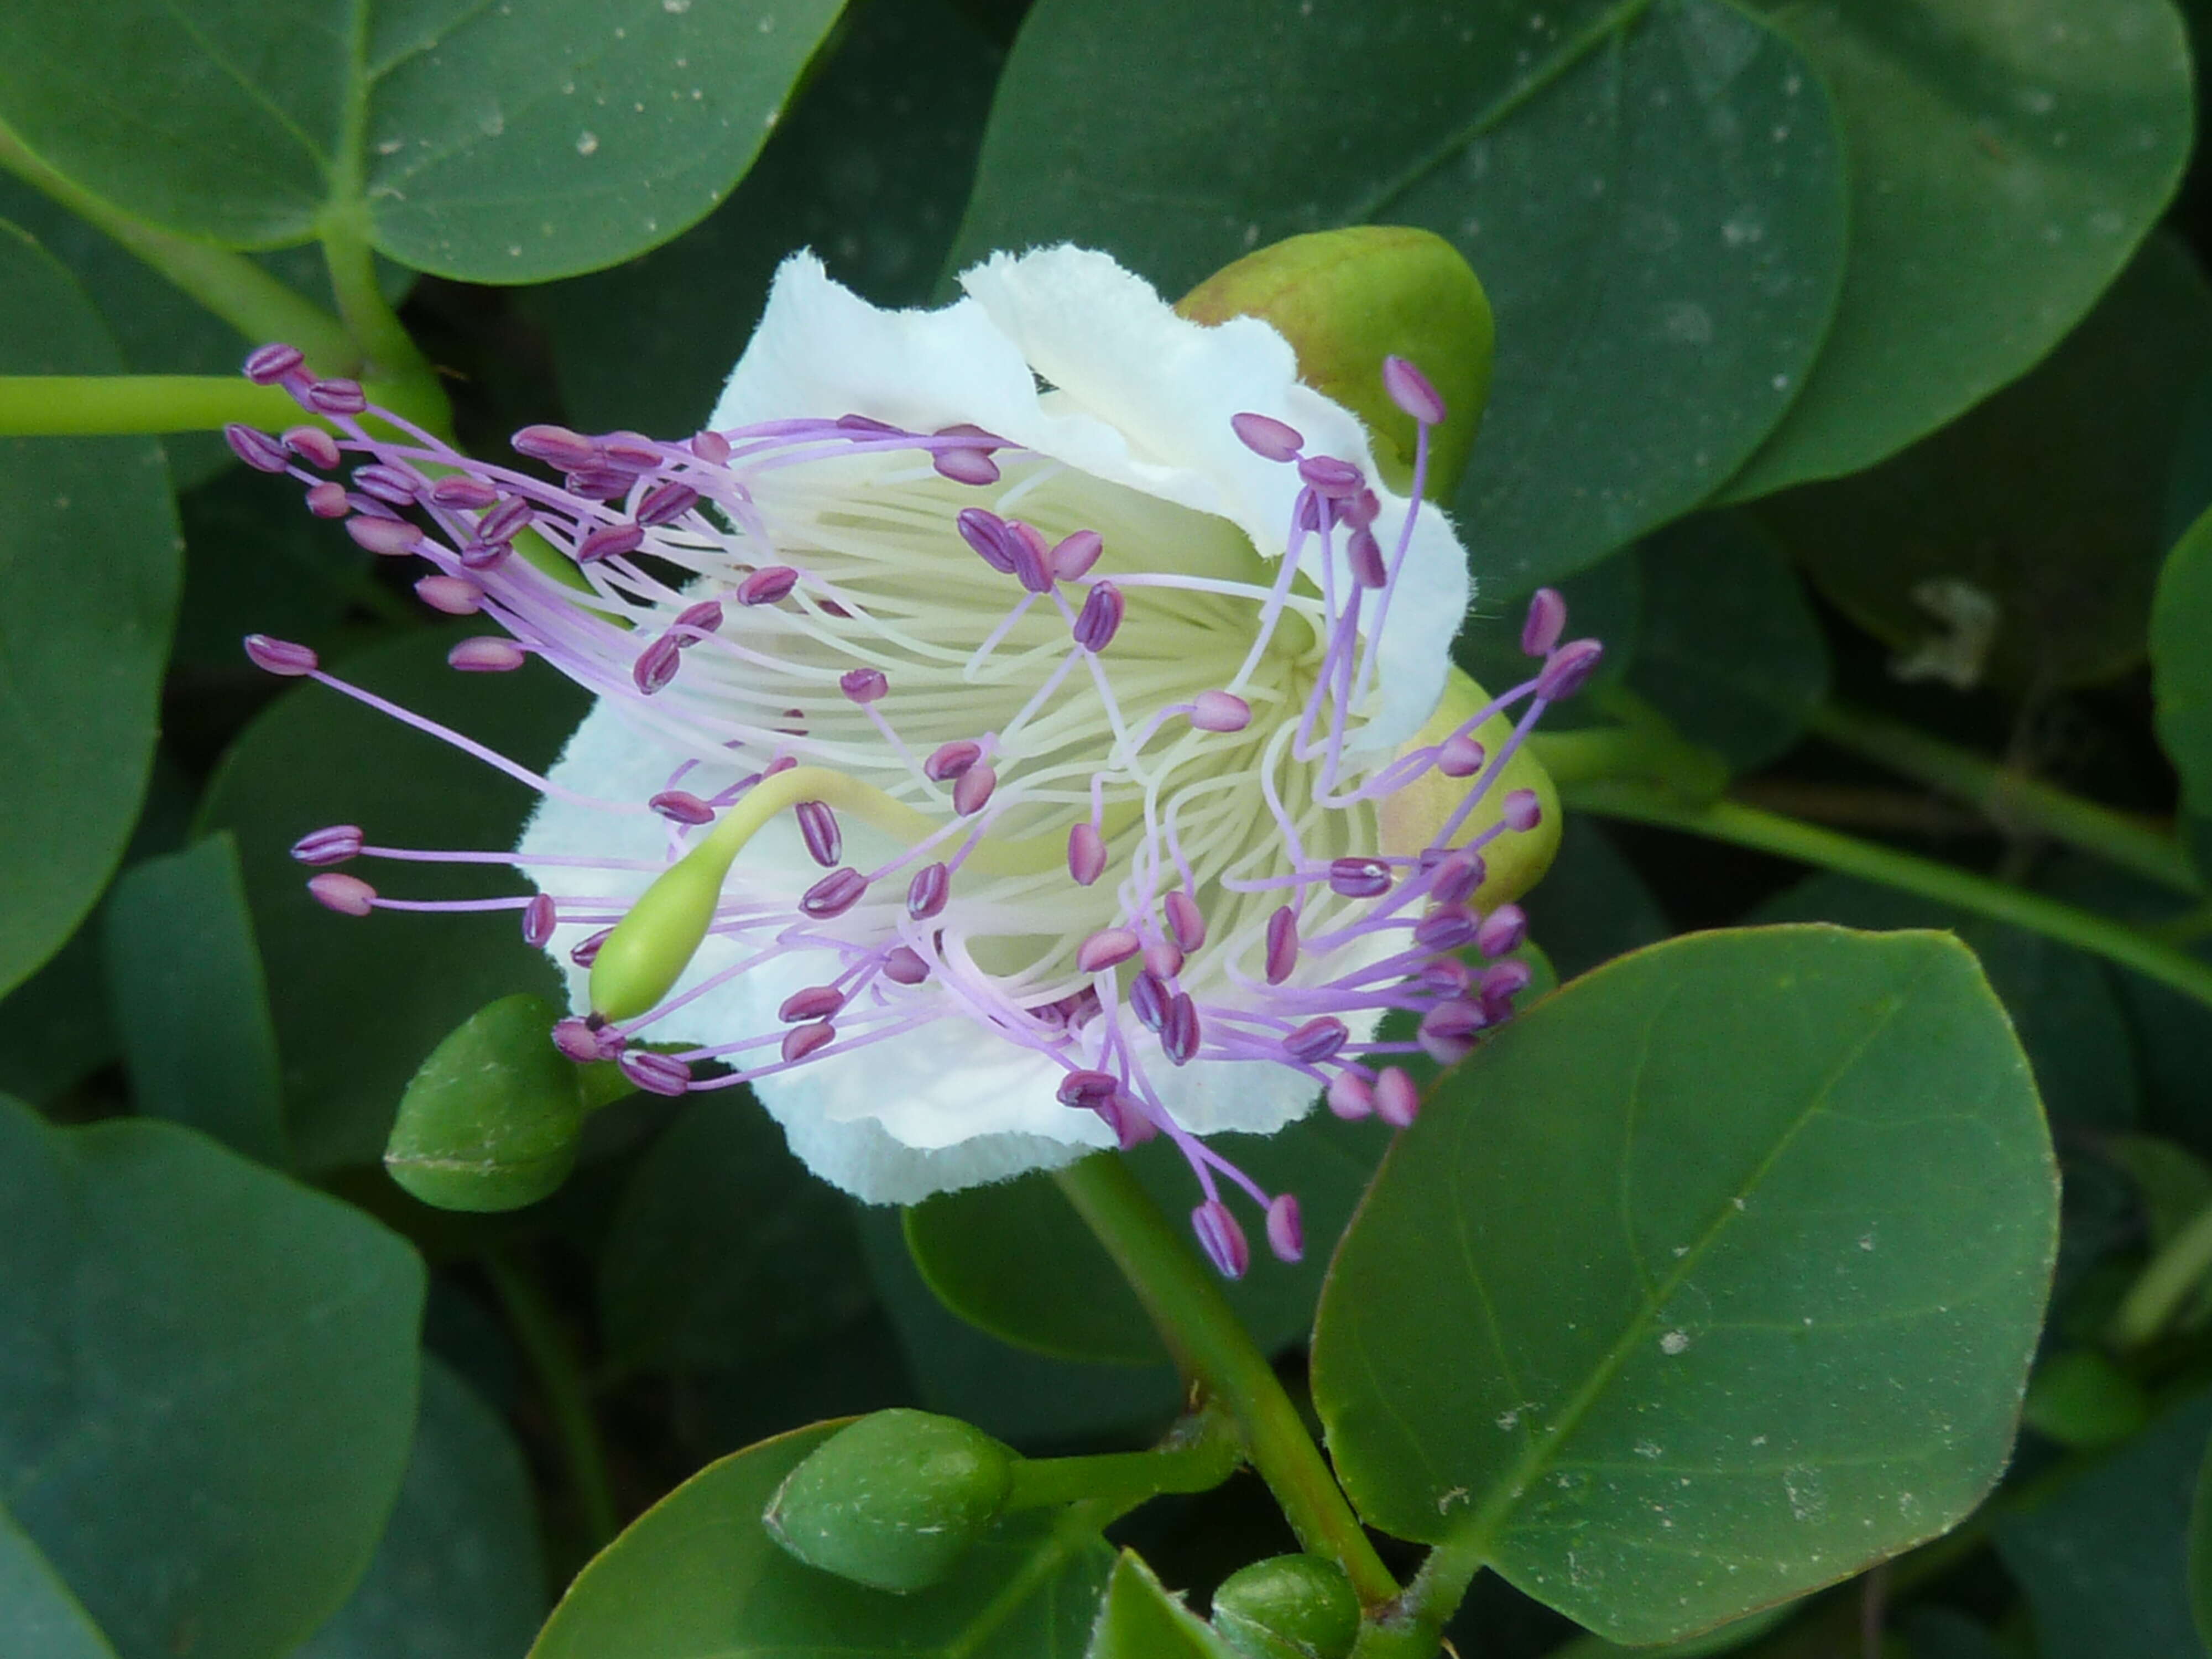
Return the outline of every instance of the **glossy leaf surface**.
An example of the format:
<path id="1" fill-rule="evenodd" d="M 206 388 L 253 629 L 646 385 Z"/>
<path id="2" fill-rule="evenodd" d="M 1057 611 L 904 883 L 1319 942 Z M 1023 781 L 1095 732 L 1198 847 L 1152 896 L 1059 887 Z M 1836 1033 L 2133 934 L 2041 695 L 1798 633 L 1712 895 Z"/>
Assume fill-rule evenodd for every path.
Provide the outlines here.
<path id="1" fill-rule="evenodd" d="M 1085 1659 L 1235 1659 L 1235 1651 L 1162 1585 L 1158 1578 L 1133 1552 L 1125 1550 L 1115 1563 Z"/>
<path id="2" fill-rule="evenodd" d="M 2150 650 L 2158 734 L 2161 744 L 2181 778 L 2184 810 L 2198 819 L 2212 819 L 2212 514 L 2197 520 L 2167 555 L 2158 580 L 2150 620 Z"/>

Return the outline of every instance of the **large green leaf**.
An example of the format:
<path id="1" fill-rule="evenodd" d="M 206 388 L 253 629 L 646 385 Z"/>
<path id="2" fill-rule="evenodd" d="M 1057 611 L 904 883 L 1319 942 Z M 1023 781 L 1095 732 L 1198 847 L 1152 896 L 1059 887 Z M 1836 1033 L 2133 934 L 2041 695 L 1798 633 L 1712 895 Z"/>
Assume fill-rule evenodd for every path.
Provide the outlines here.
<path id="1" fill-rule="evenodd" d="M 2212 367 L 2212 289 L 2180 244 L 2160 235 L 2149 240 L 2093 313 L 2036 371 L 1911 449 L 1857 477 L 1784 492 L 1757 509 L 1832 601 L 1874 634 L 1910 653 L 1907 672 L 1954 682 L 2045 687 L 2105 678 L 2141 660 L 2164 538 L 2168 459 L 2192 388 Z"/>
<path id="2" fill-rule="evenodd" d="M 437 0 L 310 0 L 274 9 L 250 0 L 120 0 L 92 10 L 60 0 L 22 0 L 10 9 L 8 52 L 0 60 L 0 116 L 50 165 L 123 209 L 161 226 L 240 246 L 270 247 L 309 240 L 330 220 L 358 222 L 380 250 L 414 268 L 475 280 L 528 283 L 609 265 L 675 235 L 716 204 L 757 154 L 799 73 L 838 13 L 838 0 L 508 0 L 495 7 Z"/>
<path id="3" fill-rule="evenodd" d="M 1449 1078 L 1393 1149 L 1334 1264 L 1315 1340 L 1314 1389 L 1340 1473 L 1364 1516 L 1387 1530 L 1476 1553 L 1522 1589 L 1616 1642 L 1670 1640 L 1832 1581 L 1953 1524 L 1978 1502 L 2004 1464 L 2052 1267 L 2057 1197 L 2050 1146 L 2025 1058 L 1969 951 L 1942 934 L 1866 935 L 1812 927 L 1698 933 L 1623 957 L 1540 1002 Z"/>
<path id="4" fill-rule="evenodd" d="M 172 1659 L 179 1650 L 264 1659 L 288 1653 L 341 1602 L 367 1565 L 401 1481 L 415 1411 L 422 1267 L 411 1250 L 376 1223 L 173 1125 L 137 1119 L 57 1131 L 25 1108 L 0 1101 L 0 1214 L 8 1218 L 9 1266 L 0 1279 L 0 1507 L 12 1516 L 125 1659 Z"/>
<path id="5" fill-rule="evenodd" d="M 176 602 L 179 544 L 161 449 L 152 439 L 0 439 L 0 994 L 19 983 L 64 943 L 94 902 L 121 855 L 147 782 L 156 734 L 160 680 Z M 0 225 L 0 374 L 109 374 L 122 367 L 116 349 L 83 294 L 59 265 L 13 226 Z"/>
<path id="6" fill-rule="evenodd" d="M 2168 0 L 1759 0 L 1826 80 L 1841 116 L 1851 176 L 1850 249 L 1841 304 L 1803 395 L 1728 491 L 1737 499 L 1860 470 L 1941 426 L 2032 366 L 2082 316 L 2155 221 L 2180 178 L 2193 128 L 2189 58 L 2181 20 Z"/>
<path id="7" fill-rule="evenodd" d="M 1052 1530 L 1048 1517 L 1024 1514 L 999 1523 L 943 1583 L 907 1595 L 868 1589 L 800 1564 L 773 1541 L 761 1519 L 769 1500 L 788 1472 L 835 1429 L 823 1424 L 768 1441 L 711 1465 L 645 1514 L 587 1567 L 567 1592 L 531 1652 L 534 1659 L 1074 1659 L 1082 1653 L 1114 1555 L 1094 1534 Z"/>
<path id="8" fill-rule="evenodd" d="M 535 1500 L 519 1448 L 506 1425 L 440 1360 L 425 1356 L 415 1443 L 398 1498 L 369 1569 L 344 1605 L 293 1656 L 301 1659 L 521 1659 L 546 1611 L 545 1577 Z"/>
<path id="9" fill-rule="evenodd" d="M 182 852 L 145 860 L 119 880 L 105 909 L 106 975 L 138 1110 L 201 1129 L 251 1158 L 280 1166 L 285 1159 L 278 1059 L 261 957 L 254 939 L 234 839 L 221 832 Z"/>
<path id="10" fill-rule="evenodd" d="M 2149 643 L 2158 735 L 2181 779 L 2184 811 L 2200 820 L 2212 820 L 2212 512 L 2197 520 L 2166 556 L 2159 576 L 2151 613 Z"/>
<path id="11" fill-rule="evenodd" d="M 0 1627 L 7 1631 L 15 1659 L 115 1659 L 114 1651 L 29 1537 L 0 1510 Z"/>
<path id="12" fill-rule="evenodd" d="M 1503 598 L 1586 564 L 1701 501 L 1738 468 L 1789 407 L 1814 359 L 1841 284 L 1845 233 L 1841 145 L 1822 83 L 1789 40 L 1723 0 L 1524 1 L 1475 7 L 1376 7 L 1369 0 L 1316 0 L 1289 18 L 1273 0 L 1235 0 L 1194 9 L 1179 0 L 1042 0 L 1029 15 L 1002 79 L 957 259 L 1065 238 L 1109 249 L 1173 294 L 1250 248 L 1292 233 L 1366 220 L 1422 226 L 1450 239 L 1481 276 L 1497 315 L 1498 357 L 1485 426 L 1455 506 L 1477 570 Z"/>
<path id="13" fill-rule="evenodd" d="M 378 1161 L 402 1092 L 420 1063 L 453 1028 L 492 999 L 523 990 L 558 1000 L 551 964 L 522 942 L 511 915 L 376 915 L 359 920 L 332 915 L 314 902 L 287 849 L 303 833 L 336 823 L 358 823 L 379 845 L 433 848 L 511 848 L 533 799 L 525 788 L 459 752 L 325 688 L 309 684 L 283 695 L 238 738 L 210 787 L 201 828 L 229 830 L 237 838 L 249 904 L 267 967 L 295 1158 L 307 1170 Z M 526 765 L 548 764 L 583 712 L 583 694 L 535 664 L 511 675 L 462 675 L 447 671 L 442 658 L 456 636 L 441 629 L 380 647 L 339 665 L 354 680 L 432 718 L 442 720 Z M 514 875 L 403 866 L 392 876 L 363 866 L 397 896 L 461 896 L 522 890 Z"/>

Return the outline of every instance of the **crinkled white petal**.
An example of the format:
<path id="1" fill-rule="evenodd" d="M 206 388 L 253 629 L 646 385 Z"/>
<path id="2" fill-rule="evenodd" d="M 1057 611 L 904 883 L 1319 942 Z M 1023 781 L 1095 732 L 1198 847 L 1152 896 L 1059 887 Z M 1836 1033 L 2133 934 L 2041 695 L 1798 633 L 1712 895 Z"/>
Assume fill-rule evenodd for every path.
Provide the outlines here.
<path id="1" fill-rule="evenodd" d="M 1384 504 L 1376 531 L 1389 554 L 1407 502 L 1381 483 L 1362 424 L 1349 411 L 1297 381 L 1293 349 L 1268 324 L 1247 317 L 1210 327 L 1180 317 L 1149 285 L 1102 253 L 1064 246 L 1018 255 L 997 254 L 961 278 L 969 297 L 937 311 L 882 312 L 831 280 L 815 255 L 795 253 L 779 268 L 762 322 L 710 419 L 718 428 L 799 416 L 861 413 L 925 432 L 965 422 L 1097 477 L 1234 522 L 1269 561 L 1284 555 L 1300 483 L 1294 467 L 1262 459 L 1235 438 L 1231 417 L 1249 410 L 1286 422 L 1305 435 L 1308 450 L 1357 462 Z M 1419 730 L 1435 708 L 1449 671 L 1449 648 L 1471 598 L 1464 552 L 1441 511 L 1420 512 L 1378 650 L 1381 706 L 1353 744 L 1365 750 L 1395 747 Z"/>

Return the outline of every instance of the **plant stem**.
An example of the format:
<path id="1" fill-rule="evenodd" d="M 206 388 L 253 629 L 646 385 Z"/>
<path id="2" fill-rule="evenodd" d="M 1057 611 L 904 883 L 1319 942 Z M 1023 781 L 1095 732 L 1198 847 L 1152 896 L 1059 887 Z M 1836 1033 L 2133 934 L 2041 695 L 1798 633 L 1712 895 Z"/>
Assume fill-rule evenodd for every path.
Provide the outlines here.
<path id="1" fill-rule="evenodd" d="M 271 431 L 319 419 L 306 411 L 281 387 L 254 385 L 238 376 L 146 375 L 82 376 L 0 376 L 0 436 L 71 436 L 219 430 L 232 421 Z M 365 388 L 373 403 L 416 419 L 400 386 L 372 384 Z"/>
<path id="2" fill-rule="evenodd" d="M 1054 1180 L 1126 1276 L 1185 1375 L 1200 1382 L 1235 1421 L 1249 1459 L 1269 1486 L 1304 1549 L 1334 1560 L 1344 1569 L 1363 1603 L 1371 1607 L 1394 1599 L 1400 1589 L 1376 1553 L 1280 1382 L 1226 1300 L 1215 1277 L 1115 1155 L 1091 1156 L 1055 1173 Z"/>
<path id="3" fill-rule="evenodd" d="M 1158 1495 L 1204 1492 L 1221 1485 L 1243 1462 L 1235 1426 L 1210 1412 L 1194 1425 L 1147 1451 L 1024 1461 L 1017 1464 L 1006 1507 L 1010 1510 L 1044 1507 L 1081 1501 L 1101 1502 L 1118 1516 Z"/>
<path id="4" fill-rule="evenodd" d="M 2001 827 L 2034 830 L 2181 892 L 2202 896 L 2206 887 L 2177 840 L 2124 814 L 2065 792 L 1972 751 L 1938 739 L 1908 726 L 1833 702 L 1814 711 L 1808 723 L 1812 732 L 1842 747 L 1953 796 L 1979 811 Z"/>
<path id="5" fill-rule="evenodd" d="M 2136 929 L 2049 898 L 1940 863 L 1729 800 L 1686 805 L 1662 788 L 1628 783 L 1589 783 L 1561 792 L 1568 805 L 1597 814 L 1680 830 L 1862 878 L 2026 929 L 2100 956 L 2212 1006 L 2212 967 Z"/>
<path id="6" fill-rule="evenodd" d="M 403 388 L 408 407 L 422 412 L 415 418 L 439 437 L 452 437 L 451 407 L 435 371 L 386 301 L 378 282 L 364 208 L 356 207 L 326 212 L 319 228 L 332 289 L 346 326 L 362 350 L 368 371 Z"/>
<path id="7" fill-rule="evenodd" d="M 535 1280 L 497 1253 L 486 1255 L 483 1263 L 516 1337 L 533 1370 L 558 1437 L 586 1534 L 588 1553 L 595 1553 L 620 1531 L 601 1437 L 590 1407 L 580 1367 L 555 1314 Z"/>
<path id="8" fill-rule="evenodd" d="M 298 347 L 319 374 L 351 374 L 359 367 L 359 355 L 343 323 L 242 253 L 155 228 L 125 213 L 70 180 L 32 152 L 13 131 L 0 123 L 0 165 L 99 229 L 254 344 L 282 340 Z"/>
<path id="9" fill-rule="evenodd" d="M 2130 1286 L 2112 1321 L 2108 1334 L 2113 1345 L 2124 1350 L 2143 1346 L 2158 1337 L 2212 1269 L 2212 1206 L 2191 1218 L 2152 1258 Z"/>

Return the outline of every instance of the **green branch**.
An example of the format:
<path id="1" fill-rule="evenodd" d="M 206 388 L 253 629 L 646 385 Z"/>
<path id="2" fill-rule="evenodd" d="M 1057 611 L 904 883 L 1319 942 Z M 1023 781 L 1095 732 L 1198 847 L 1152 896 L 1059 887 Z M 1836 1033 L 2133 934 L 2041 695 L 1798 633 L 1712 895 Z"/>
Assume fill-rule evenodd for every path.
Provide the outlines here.
<path id="1" fill-rule="evenodd" d="M 1019 1461 L 1015 1466 L 1006 1508 L 1017 1510 L 1085 1501 L 1101 1504 L 1117 1516 L 1158 1496 L 1210 1491 L 1224 1483 L 1244 1461 L 1235 1425 L 1213 1410 L 1182 1425 L 1157 1447 L 1140 1452 Z"/>
<path id="2" fill-rule="evenodd" d="M 1363 1602 L 1372 1607 L 1395 1599 L 1400 1589 L 1376 1553 L 1280 1382 L 1238 1319 L 1212 1273 L 1158 1208 L 1118 1156 L 1091 1156 L 1055 1173 L 1054 1179 L 1124 1273 L 1184 1373 L 1200 1382 L 1237 1424 L 1247 1456 L 1273 1492 L 1304 1547 L 1341 1565 Z"/>
<path id="3" fill-rule="evenodd" d="M 327 212 L 319 226 L 330 277 L 345 325 L 364 356 L 367 371 L 388 383 L 405 404 L 385 406 L 413 411 L 410 417 L 440 436 L 451 438 L 453 429 L 449 400 L 434 369 L 387 303 L 378 282 L 365 207 Z"/>
<path id="4" fill-rule="evenodd" d="M 2139 1347 L 2156 1339 L 2172 1321 L 2212 1270 L 2212 1206 L 2197 1213 L 2154 1255 L 2130 1288 L 2110 1323 L 2109 1333 L 2112 1345 L 2123 1349 Z"/>
<path id="5" fill-rule="evenodd" d="M 555 1313 L 533 1279 L 496 1254 L 485 1257 L 483 1266 L 516 1338 L 532 1367 L 556 1434 L 586 1535 L 587 1553 L 596 1553 L 620 1531 L 603 1443 L 578 1362 Z"/>
<path id="6" fill-rule="evenodd" d="M 0 376 L 0 436 L 84 436 L 220 430 L 233 421 L 270 432 L 306 422 L 321 422 L 281 387 L 257 386 L 237 375 Z M 365 389 L 372 403 L 418 422 L 432 413 L 410 401 L 409 386 L 371 382 Z"/>

